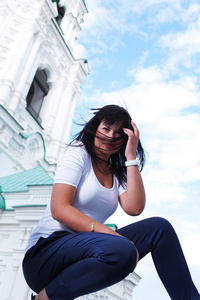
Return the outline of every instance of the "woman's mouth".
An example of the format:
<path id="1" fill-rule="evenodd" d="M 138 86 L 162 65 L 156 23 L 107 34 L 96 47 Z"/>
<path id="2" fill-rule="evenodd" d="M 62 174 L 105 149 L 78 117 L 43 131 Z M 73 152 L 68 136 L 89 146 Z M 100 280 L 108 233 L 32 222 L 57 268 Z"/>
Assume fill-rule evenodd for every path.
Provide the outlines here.
<path id="1" fill-rule="evenodd" d="M 114 144 L 108 143 L 104 143 L 104 146 L 108 149 L 112 149 L 116 148 L 116 145 Z"/>

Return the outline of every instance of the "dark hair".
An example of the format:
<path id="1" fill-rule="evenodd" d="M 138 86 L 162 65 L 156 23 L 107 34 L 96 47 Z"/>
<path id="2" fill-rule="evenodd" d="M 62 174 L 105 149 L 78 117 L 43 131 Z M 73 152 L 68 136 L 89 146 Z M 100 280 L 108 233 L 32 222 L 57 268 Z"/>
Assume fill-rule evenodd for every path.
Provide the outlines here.
<path id="1" fill-rule="evenodd" d="M 85 125 L 81 132 L 77 134 L 76 140 L 81 141 L 84 145 L 89 154 L 96 160 L 96 161 L 100 159 L 96 156 L 94 149 L 94 137 L 95 139 L 97 128 L 103 119 L 108 125 L 112 125 L 117 122 L 121 128 L 128 128 L 133 130 L 131 123 L 131 118 L 128 112 L 122 107 L 115 105 L 107 105 L 102 108 L 92 109 L 94 115 Z M 123 137 L 124 141 L 119 151 L 111 155 L 110 160 L 111 165 L 111 169 L 113 173 L 118 179 L 120 184 L 123 185 L 126 183 L 126 173 L 125 160 L 126 162 L 125 152 L 126 144 L 128 139 L 127 135 L 123 132 Z M 144 150 L 139 139 L 136 155 L 140 162 L 140 170 L 141 172 L 145 163 L 145 155 Z"/>

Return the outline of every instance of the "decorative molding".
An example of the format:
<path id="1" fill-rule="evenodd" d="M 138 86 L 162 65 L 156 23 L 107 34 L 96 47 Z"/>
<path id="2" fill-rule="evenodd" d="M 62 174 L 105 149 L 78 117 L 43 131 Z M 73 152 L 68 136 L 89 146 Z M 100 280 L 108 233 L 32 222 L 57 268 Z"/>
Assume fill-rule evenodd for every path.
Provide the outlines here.
<path id="1" fill-rule="evenodd" d="M 88 12 L 84 0 L 61 0 L 60 5 L 65 7 L 65 14 L 60 26 L 55 19 L 58 13 L 56 1 L 48 0 L 1 0 L 0 11 L 0 78 L 1 82 L 0 97 L 2 105 L 0 105 L 0 167 L 0 176 L 5 176 L 38 166 L 42 166 L 53 178 L 56 164 L 67 140 L 71 124 L 71 118 L 80 89 L 84 76 L 88 74 L 88 65 L 84 59 L 76 60 L 72 53 L 73 41 L 83 19 L 83 15 Z M 40 186 L 28 186 L 28 191 L 20 192 L 1 192 L 1 196 L 5 203 L 0 210 L 0 290 L 1 300 L 16 299 L 19 294 L 21 300 L 30 300 L 30 293 L 23 277 L 21 263 L 30 234 L 44 213 L 47 204 L 50 200 L 52 185 Z M 35 119 L 27 109 L 26 97 L 38 68 L 45 70 L 50 88 L 49 93 L 44 98 L 39 117 L 43 118 L 42 123 Z M 105 299 L 131 299 L 131 290 L 136 281 L 133 273 L 124 283 L 118 283 L 117 287 L 118 295 L 112 287 L 93 294 L 81 297 L 81 299 Z M 45 160 L 47 154 L 50 161 Z M 129 296 L 123 298 L 122 293 Z"/>

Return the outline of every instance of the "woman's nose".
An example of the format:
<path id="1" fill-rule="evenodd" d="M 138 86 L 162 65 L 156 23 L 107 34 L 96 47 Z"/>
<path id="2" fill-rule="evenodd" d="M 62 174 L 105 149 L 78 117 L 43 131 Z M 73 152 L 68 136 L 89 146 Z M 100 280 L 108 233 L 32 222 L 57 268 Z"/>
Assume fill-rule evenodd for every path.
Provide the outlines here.
<path id="1" fill-rule="evenodd" d="M 114 138 L 114 132 L 110 130 L 108 134 L 109 138 Z"/>

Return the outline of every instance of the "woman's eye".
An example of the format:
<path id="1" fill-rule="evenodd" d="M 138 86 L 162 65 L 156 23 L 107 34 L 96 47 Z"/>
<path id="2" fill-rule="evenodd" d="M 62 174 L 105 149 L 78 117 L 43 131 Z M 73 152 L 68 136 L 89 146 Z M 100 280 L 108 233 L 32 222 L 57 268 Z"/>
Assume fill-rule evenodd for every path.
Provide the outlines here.
<path id="1" fill-rule="evenodd" d="M 108 131 L 109 131 L 109 129 L 105 127 L 104 126 L 103 130 Z"/>
<path id="2" fill-rule="evenodd" d="M 120 132 L 116 132 L 116 136 L 118 137 L 122 137 L 123 135 L 123 131 L 118 131 Z"/>

